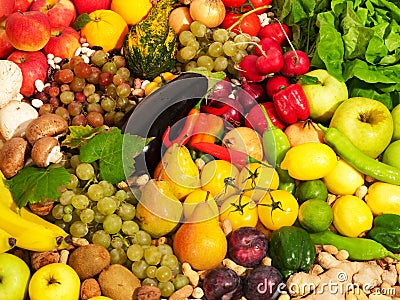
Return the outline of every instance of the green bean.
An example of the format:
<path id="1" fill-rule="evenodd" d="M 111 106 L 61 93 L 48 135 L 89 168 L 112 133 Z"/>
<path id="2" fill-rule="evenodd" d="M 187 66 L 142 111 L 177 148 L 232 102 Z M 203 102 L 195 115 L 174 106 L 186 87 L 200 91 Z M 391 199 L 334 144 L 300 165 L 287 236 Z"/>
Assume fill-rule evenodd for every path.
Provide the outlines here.
<path id="1" fill-rule="evenodd" d="M 398 185 L 400 185 L 400 169 L 383 163 L 365 154 L 356 147 L 345 135 L 335 128 L 327 128 L 319 124 L 319 126 L 324 132 L 324 139 L 327 144 L 334 149 L 337 154 L 349 164 L 362 173 L 383 182 Z"/>
<path id="2" fill-rule="evenodd" d="M 384 259 L 386 257 L 390 257 L 400 261 L 400 258 L 392 253 L 379 243 L 371 239 L 365 238 L 361 238 L 347 237 L 336 234 L 328 230 L 316 233 L 310 233 L 311 240 L 317 245 L 331 245 L 335 246 L 338 250 L 346 250 L 349 254 L 349 260 L 363 261 L 380 259 Z"/>

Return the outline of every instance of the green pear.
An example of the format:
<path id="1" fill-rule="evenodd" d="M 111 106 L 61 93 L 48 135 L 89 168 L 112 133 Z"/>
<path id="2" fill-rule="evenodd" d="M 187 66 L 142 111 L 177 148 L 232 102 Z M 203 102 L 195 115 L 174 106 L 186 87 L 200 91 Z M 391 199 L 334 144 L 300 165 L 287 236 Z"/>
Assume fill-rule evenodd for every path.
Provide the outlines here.
<path id="1" fill-rule="evenodd" d="M 173 193 L 168 182 L 161 180 L 152 179 L 144 186 L 138 203 L 136 209 L 136 218 L 141 229 L 146 231 L 154 238 L 158 238 L 172 232 L 178 225 L 181 219 L 183 211 L 183 207 L 182 204 Z"/>

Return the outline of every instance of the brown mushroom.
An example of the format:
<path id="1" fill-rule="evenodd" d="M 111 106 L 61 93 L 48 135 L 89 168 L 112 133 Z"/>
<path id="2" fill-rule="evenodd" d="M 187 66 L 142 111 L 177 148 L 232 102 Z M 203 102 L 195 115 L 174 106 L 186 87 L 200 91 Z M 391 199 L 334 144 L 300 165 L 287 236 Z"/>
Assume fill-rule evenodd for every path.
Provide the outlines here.
<path id="1" fill-rule="evenodd" d="M 0 151 L 0 169 L 3 174 L 6 178 L 10 178 L 16 175 L 24 166 L 25 162 L 25 158 L 28 146 L 27 142 L 24 138 L 18 137 L 14 137 L 4 143 L 4 144 Z"/>
<path id="2" fill-rule="evenodd" d="M 48 136 L 46 136 L 37 140 L 34 144 L 32 148 L 31 155 L 32 161 L 39 167 L 46 167 L 50 165 L 50 163 L 59 163 L 62 158 L 62 154 L 59 142 L 57 138 Z"/>
<path id="3" fill-rule="evenodd" d="M 64 118 L 59 115 L 53 113 L 49 113 L 40 116 L 28 124 L 26 131 L 26 137 L 32 146 L 37 141 L 43 137 L 54 136 L 66 133 L 68 129 L 68 122 Z"/>

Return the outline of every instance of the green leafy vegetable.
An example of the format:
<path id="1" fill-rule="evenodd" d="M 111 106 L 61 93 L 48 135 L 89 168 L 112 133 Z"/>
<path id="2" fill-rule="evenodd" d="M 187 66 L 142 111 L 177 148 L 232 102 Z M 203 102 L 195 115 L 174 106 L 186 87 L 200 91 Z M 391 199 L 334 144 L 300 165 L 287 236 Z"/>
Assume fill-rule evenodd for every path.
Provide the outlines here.
<path id="1" fill-rule="evenodd" d="M 57 188 L 67 183 L 71 180 L 70 173 L 63 167 L 55 167 L 52 165 L 47 168 L 41 168 L 32 166 L 26 167 L 21 170 L 12 178 L 6 181 L 17 205 L 20 208 L 25 206 L 29 203 L 38 203 L 46 199 L 57 199 L 60 195 Z"/>
<path id="2" fill-rule="evenodd" d="M 69 126 L 69 130 L 70 132 L 62 143 L 61 146 L 65 146 L 71 148 L 77 148 L 82 146 L 87 143 L 88 139 L 89 140 L 97 134 L 101 133 L 105 130 L 105 126 L 103 126 L 92 128 L 91 126 L 87 125 L 85 126 Z"/>
<path id="3" fill-rule="evenodd" d="M 134 159 L 143 149 L 146 143 L 146 139 L 135 135 L 121 133 L 120 129 L 113 127 L 109 131 L 103 132 L 95 136 L 80 148 L 80 160 L 83 162 L 91 163 L 99 160 L 100 176 L 102 180 L 106 180 L 114 184 L 124 180 L 128 176 L 135 170 L 134 166 L 135 162 Z"/>

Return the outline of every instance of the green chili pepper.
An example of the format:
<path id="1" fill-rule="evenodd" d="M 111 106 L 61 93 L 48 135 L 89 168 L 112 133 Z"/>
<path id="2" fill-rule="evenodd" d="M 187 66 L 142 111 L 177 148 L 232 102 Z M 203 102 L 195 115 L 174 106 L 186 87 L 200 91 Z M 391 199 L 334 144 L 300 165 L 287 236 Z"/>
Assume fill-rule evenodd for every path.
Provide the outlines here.
<path id="1" fill-rule="evenodd" d="M 353 167 L 362 173 L 383 182 L 398 185 L 400 185 L 400 169 L 383 163 L 365 154 L 356 147 L 345 135 L 335 128 L 327 128 L 319 124 L 317 125 L 324 131 L 324 139 L 327 144 L 332 147 L 337 154 Z"/>
<path id="2" fill-rule="evenodd" d="M 284 170 L 279 167 L 275 167 L 276 172 L 277 171 L 279 178 L 279 184 L 278 189 L 287 191 L 293 194 L 295 190 L 296 185 L 295 183 L 295 179 L 290 176 L 287 170 Z"/>
<path id="3" fill-rule="evenodd" d="M 273 166 L 279 166 L 284 157 L 286 153 L 290 148 L 290 143 L 285 133 L 279 128 L 273 124 L 266 111 L 265 107 L 262 104 L 261 107 L 267 121 L 267 129 L 263 133 L 263 146 L 266 158 L 268 162 Z"/>
<path id="4" fill-rule="evenodd" d="M 347 237 L 336 234 L 328 230 L 324 231 L 310 234 L 311 240 L 317 245 L 332 245 L 341 250 L 346 250 L 349 254 L 349 260 L 363 261 L 380 259 L 384 259 L 386 257 L 390 257 L 400 261 L 400 257 L 398 257 L 388 250 L 381 244 L 371 239 L 365 238 L 361 238 Z"/>
<path id="5" fill-rule="evenodd" d="M 382 214 L 375 217 L 374 220 L 374 225 L 372 229 L 368 233 L 368 237 L 372 239 L 381 244 L 389 250 L 396 253 L 400 253 L 400 215 L 394 214 Z"/>

